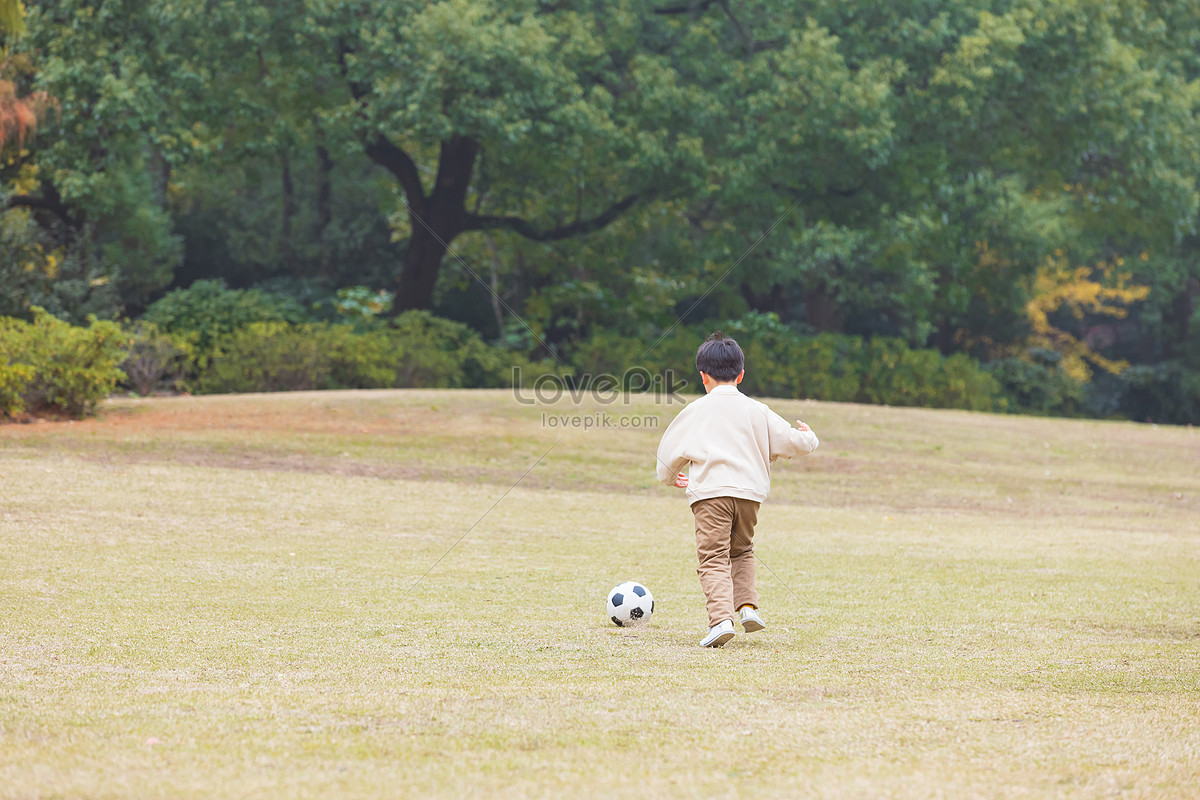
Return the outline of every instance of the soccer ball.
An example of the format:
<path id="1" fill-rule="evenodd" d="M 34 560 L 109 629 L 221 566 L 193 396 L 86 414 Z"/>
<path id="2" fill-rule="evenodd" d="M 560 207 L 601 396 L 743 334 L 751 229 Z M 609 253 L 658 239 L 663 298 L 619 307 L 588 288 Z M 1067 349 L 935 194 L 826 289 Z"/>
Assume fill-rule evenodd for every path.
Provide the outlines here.
<path id="1" fill-rule="evenodd" d="M 607 615 L 618 626 L 642 626 L 648 624 L 654 609 L 654 599 L 647 588 L 635 581 L 626 581 L 613 588 L 607 596 Z"/>

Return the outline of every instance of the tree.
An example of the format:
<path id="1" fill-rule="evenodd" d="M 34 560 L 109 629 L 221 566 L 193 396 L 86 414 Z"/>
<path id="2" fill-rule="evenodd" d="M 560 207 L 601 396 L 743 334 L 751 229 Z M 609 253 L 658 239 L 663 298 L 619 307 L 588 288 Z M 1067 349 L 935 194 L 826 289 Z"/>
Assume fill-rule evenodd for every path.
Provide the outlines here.
<path id="1" fill-rule="evenodd" d="M 702 43 L 695 76 L 712 86 L 730 112 L 725 135 L 705 138 L 717 188 L 694 203 L 692 218 L 716 255 L 713 280 L 726 273 L 750 307 L 822 330 L 902 334 L 918 345 L 933 337 L 948 352 L 967 334 L 1011 342 L 1027 334 L 1026 306 L 1043 258 L 1062 246 L 1093 263 L 1145 250 L 1151 240 L 1167 248 L 1194 225 L 1199 164 L 1194 135 L 1197 94 L 1177 54 L 1188 49 L 1180 40 L 1163 44 L 1168 12 L 1177 27 L 1186 13 L 1178 3 L 1165 10 L 1144 2 L 1067 4 L 1027 0 L 1015 3 L 986 2 L 857 4 L 835 3 L 695 2 L 660 8 Z"/>
<path id="2" fill-rule="evenodd" d="M 184 284 L 197 278 L 220 277 L 239 287 L 273 279 L 317 293 L 352 284 L 386 285 L 392 281 L 392 264 L 403 251 L 392 239 L 387 220 L 395 201 L 377 186 L 372 165 L 343 110 L 349 98 L 331 39 L 307 13 L 303 2 L 252 4 L 222 2 L 207 6 L 202 39 L 185 46 L 202 57 L 220 91 L 204 87 L 186 98 L 203 146 L 176 168 L 171 207 L 188 248 L 175 280 Z"/>
<path id="3" fill-rule="evenodd" d="M 29 191 L 8 197 L 7 206 L 32 209 L 64 254 L 56 280 L 58 312 L 79 318 L 90 312 L 113 317 L 123 306 L 143 303 L 150 293 L 168 281 L 181 251 L 164 204 L 171 162 L 185 154 L 193 138 L 171 113 L 171 99 L 195 72 L 182 66 L 171 35 L 177 30 L 171 20 L 180 13 L 173 4 L 118 2 L 97 5 L 76 0 L 27 3 L 28 34 L 19 41 L 20 54 L 36 62 L 35 90 L 57 100 L 55 117 L 42 127 L 36 147 L 27 158 L 37 165 Z"/>
<path id="4" fill-rule="evenodd" d="M 408 217 L 407 246 L 395 310 L 430 307 L 443 258 L 459 235 L 474 231 L 509 231 L 534 242 L 550 242 L 600 231 L 639 202 L 672 196 L 693 186 L 702 164 L 700 141 L 688 132 L 693 101 L 669 60 L 656 53 L 647 40 L 659 35 L 642 3 L 620 2 L 600 9 L 586 2 L 538 3 L 449 0 L 439 3 L 337 4 L 316 25 L 327 44 L 331 34 L 351 100 L 335 114 L 352 119 L 365 153 L 396 181 Z"/>

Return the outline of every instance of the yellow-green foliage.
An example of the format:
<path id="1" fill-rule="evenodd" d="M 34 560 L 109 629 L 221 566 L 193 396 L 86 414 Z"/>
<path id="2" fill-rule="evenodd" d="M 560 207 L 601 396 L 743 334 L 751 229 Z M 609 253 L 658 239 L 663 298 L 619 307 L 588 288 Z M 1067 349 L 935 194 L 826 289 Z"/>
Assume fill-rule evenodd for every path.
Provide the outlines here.
<path id="1" fill-rule="evenodd" d="M 1129 284 L 1130 274 L 1118 271 L 1124 264 L 1124 258 L 1099 263 L 1095 269 L 1085 266 L 1071 266 L 1065 251 L 1059 250 L 1052 257 L 1048 257 L 1036 276 L 1034 296 L 1027 304 L 1026 311 L 1032 330 L 1029 345 L 1055 351 L 1062 356 L 1062 368 L 1072 378 L 1085 383 L 1092 378 L 1092 365 L 1117 376 L 1129 365 L 1126 361 L 1109 359 L 1094 351 L 1085 343 L 1053 323 L 1050 316 L 1056 312 L 1067 311 L 1075 320 L 1082 320 L 1085 314 L 1102 315 L 1121 320 L 1128 315 L 1127 306 L 1146 299 L 1150 287 Z"/>
<path id="2" fill-rule="evenodd" d="M 194 359 L 193 337 L 172 335 L 165 332 L 152 322 L 138 321 L 127 330 L 128 352 L 120 367 L 126 375 L 124 383 L 139 395 L 146 396 L 160 388 L 173 389 L 181 382 L 189 363 Z"/>
<path id="3" fill-rule="evenodd" d="M 466 325 L 436 317 L 424 311 L 410 311 L 398 317 L 390 326 L 358 331 L 354 326 L 320 323 L 256 322 L 239 328 L 214 341 L 212 360 L 194 375 L 190 386 L 201 393 L 265 392 L 316 389 L 409 387 L 436 388 L 495 388 L 508 385 L 514 366 L 527 371 L 532 368 L 528 360 L 488 345 Z"/>
<path id="4" fill-rule="evenodd" d="M 16 338 L 7 324 L 8 319 L 0 320 L 0 418 L 10 417 L 25 411 L 23 392 L 33 374 L 30 365 L 10 362 L 10 340 Z"/>
<path id="5" fill-rule="evenodd" d="M 334 388 L 372 388 L 393 385 L 396 368 L 389 365 L 389 350 L 384 332 L 356 334 L 351 325 L 297 324 L 276 321 L 252 323 L 237 329 L 216 342 L 216 353 L 210 366 L 195 379 L 195 388 L 202 393 L 261 392 Z"/>
<path id="6" fill-rule="evenodd" d="M 118 324 L 91 318 L 87 328 L 73 326 L 58 319 L 42 309 L 35 307 L 33 323 L 11 318 L 0 319 L 0 414 L 10 417 L 26 412 L 47 413 L 78 418 L 91 413 L 99 401 L 107 397 L 124 375 L 119 366 L 125 355 L 126 338 Z"/>

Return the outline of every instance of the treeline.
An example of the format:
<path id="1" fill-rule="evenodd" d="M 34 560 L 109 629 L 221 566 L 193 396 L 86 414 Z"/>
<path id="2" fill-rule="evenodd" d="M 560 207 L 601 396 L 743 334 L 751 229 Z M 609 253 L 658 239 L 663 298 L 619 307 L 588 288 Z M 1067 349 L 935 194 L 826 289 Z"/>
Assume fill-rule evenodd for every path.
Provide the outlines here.
<path id="1" fill-rule="evenodd" d="M 129 358 L 167 360 L 166 379 L 195 392 L 361 385 L 431 385 L 417 353 L 441 353 L 449 385 L 503 385 L 513 366 L 537 364 L 575 375 L 687 369 L 696 336 L 724 325 L 755 349 L 747 388 L 755 393 L 1179 422 L 1200 420 L 1200 136 L 1200 8 L 1181 0 L 975 0 L 875 2 L 759 0 L 624 3 L 583 0 L 297 0 L 287 3 L 206 3 L 172 0 L 0 0 L 0 317 L 48 326 L 38 309 L 97 336 L 108 320 L 124 338 L 125 386 L 146 388 Z M 170 304 L 200 306 L 204 294 L 275 306 L 256 318 L 168 320 Z M 11 388 L 37 357 L 0 354 Z M 254 362 L 278 365 L 270 375 L 247 372 Z M 31 385 L 25 405 L 48 402 Z"/>

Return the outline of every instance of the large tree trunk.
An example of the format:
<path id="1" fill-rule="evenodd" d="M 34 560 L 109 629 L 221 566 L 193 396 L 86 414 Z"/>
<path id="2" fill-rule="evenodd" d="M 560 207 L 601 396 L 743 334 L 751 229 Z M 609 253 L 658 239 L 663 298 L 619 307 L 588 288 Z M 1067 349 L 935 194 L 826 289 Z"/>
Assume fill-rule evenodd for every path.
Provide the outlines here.
<path id="1" fill-rule="evenodd" d="M 444 237 L 437 238 L 418 224 L 413 224 L 413 230 L 404 259 L 393 310 L 397 314 L 408 310 L 432 308 L 434 293 L 442 259 L 446 252 L 448 243 Z"/>
<path id="2" fill-rule="evenodd" d="M 442 261 L 453 240 L 467 228 L 466 198 L 480 145 L 472 138 L 457 136 L 442 143 L 436 180 L 432 190 L 427 196 L 424 192 L 415 165 L 404 151 L 381 135 L 376 141 L 367 146 L 367 153 L 372 159 L 389 169 L 400 181 L 409 215 L 411 233 L 401 272 L 393 314 L 408 310 L 432 308 L 435 286 Z"/>

